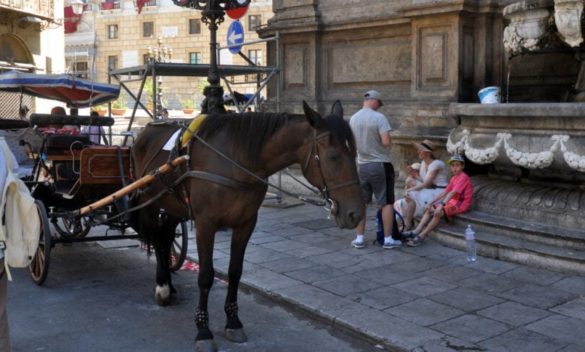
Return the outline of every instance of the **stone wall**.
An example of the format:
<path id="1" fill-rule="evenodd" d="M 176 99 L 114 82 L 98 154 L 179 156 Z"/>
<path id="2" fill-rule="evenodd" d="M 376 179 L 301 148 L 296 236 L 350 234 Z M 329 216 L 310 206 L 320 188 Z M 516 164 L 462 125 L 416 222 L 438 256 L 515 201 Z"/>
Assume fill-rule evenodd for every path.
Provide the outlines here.
<path id="1" fill-rule="evenodd" d="M 510 1 L 466 0 L 400 0 L 396 1 L 378 0 L 361 1 L 355 0 L 280 0 L 273 3 L 275 15 L 260 33 L 263 38 L 279 33 L 279 42 L 269 46 L 269 65 L 277 62 L 281 68 L 280 80 L 269 85 L 268 94 L 272 110 L 300 112 L 302 99 L 306 100 L 325 113 L 336 99 L 341 99 L 347 118 L 361 107 L 363 93 L 371 88 L 383 93 L 385 105 L 380 109 L 390 120 L 392 126 L 397 130 L 395 138 L 397 165 L 402 166 L 416 157 L 410 143 L 425 137 L 444 145 L 449 130 L 457 124 L 448 116 L 448 105 L 453 102 L 476 102 L 478 90 L 487 85 L 500 85 L 503 81 L 503 54 L 501 35 L 503 28 L 502 7 Z"/>

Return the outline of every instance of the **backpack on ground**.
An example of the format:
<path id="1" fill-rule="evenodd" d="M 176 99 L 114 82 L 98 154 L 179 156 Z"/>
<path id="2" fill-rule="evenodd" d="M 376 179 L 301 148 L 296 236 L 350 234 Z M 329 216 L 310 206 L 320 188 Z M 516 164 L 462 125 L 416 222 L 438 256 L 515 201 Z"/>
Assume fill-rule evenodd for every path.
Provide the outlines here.
<path id="1" fill-rule="evenodd" d="M 392 240 L 402 240 L 402 233 L 404 229 L 404 220 L 401 214 L 397 210 L 393 208 L 394 218 L 392 229 Z M 377 226 L 376 235 L 376 239 L 373 244 L 384 245 L 384 229 L 383 222 L 381 214 L 381 209 L 379 209 L 376 214 L 376 222 Z"/>

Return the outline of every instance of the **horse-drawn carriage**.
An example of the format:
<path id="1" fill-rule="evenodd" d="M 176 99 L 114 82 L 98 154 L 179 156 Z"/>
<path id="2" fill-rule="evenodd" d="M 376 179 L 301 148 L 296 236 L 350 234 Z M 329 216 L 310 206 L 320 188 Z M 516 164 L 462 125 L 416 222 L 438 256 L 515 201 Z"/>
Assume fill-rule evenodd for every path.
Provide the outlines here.
<path id="1" fill-rule="evenodd" d="M 102 216 L 123 215 L 110 225 L 126 227 L 124 197 L 129 191 L 139 190 L 129 202 L 138 232 L 152 243 L 157 259 L 155 299 L 160 306 L 168 305 L 176 291 L 172 285 L 173 243 L 181 239 L 180 255 L 175 257 L 182 260 L 186 244 L 186 230 L 183 224 L 186 219 L 195 220 L 197 249 L 200 272 L 198 276 L 199 300 L 195 315 L 197 351 L 217 351 L 209 325 L 208 297 L 214 281 L 213 254 L 215 232 L 226 227 L 232 230 L 227 295 L 224 308 L 227 320 L 225 330 L 228 340 L 243 343 L 247 338 L 238 314 L 237 296 L 246 247 L 255 227 L 259 210 L 269 185 L 268 177 L 291 164 L 299 164 L 304 177 L 320 191 L 338 225 L 344 228 L 354 228 L 363 217 L 365 208 L 359 185 L 355 160 L 355 144 L 349 124 L 344 120 L 341 104 L 336 101 L 329 116 L 323 117 L 303 102 L 304 116 L 274 113 L 213 114 L 202 117 L 198 125 L 161 122 L 148 124 L 136 138 L 129 152 L 122 147 L 85 145 L 82 139 L 68 137 L 64 148 L 61 140 L 48 138 L 34 156 L 43 170 L 45 160 L 52 162 L 49 169 L 53 184 L 47 184 L 49 197 L 40 196 L 44 179 L 33 180 L 34 194 L 39 196 L 39 212 L 43 217 L 42 243 L 31 268 L 36 281 L 41 282 L 48 266 L 49 250 L 55 239 L 49 229 L 49 218 L 60 226 L 59 239 L 71 241 L 85 238 L 81 235 Z M 68 193 L 46 211 L 42 203 L 56 200 L 55 195 L 68 188 Z M 121 188 L 105 198 L 79 209 L 75 208 L 102 196 L 116 187 Z M 173 136 L 178 136 L 170 151 L 163 148 Z M 111 201 L 115 202 L 104 210 L 98 210 Z M 79 177 L 72 179 L 67 177 L 72 174 Z"/>
<path id="2" fill-rule="evenodd" d="M 32 280 L 40 286 L 46 280 L 49 268 L 51 248 L 60 243 L 130 239 L 138 239 L 138 233 L 132 229 L 131 214 L 127 213 L 130 194 L 123 193 L 103 206 L 82 209 L 127 187 L 133 180 L 130 164 L 130 147 L 112 145 L 112 138 L 117 136 L 109 128 L 116 122 L 110 117 L 78 116 L 59 116 L 47 114 L 31 114 L 28 121 L 9 119 L 0 119 L 0 129 L 4 130 L 13 153 L 25 156 L 20 175 L 35 199 L 40 219 L 41 227 L 39 246 L 29 268 Z M 82 86 L 86 81 L 61 75 L 54 76 L 11 73 L 0 75 L 0 90 L 22 92 L 66 101 L 74 106 L 87 106 L 113 99 L 119 94 L 119 88 L 113 93 L 109 91 L 115 86 L 93 83 L 86 85 L 95 100 L 84 98 Z M 176 229 L 176 238 L 173 243 L 170 264 L 173 271 L 180 268 L 186 256 L 188 237 L 187 223 L 181 222 Z M 88 128 L 89 133 L 79 134 L 81 126 L 95 127 L 100 135 L 98 144 L 91 137 L 92 129 Z M 87 235 L 95 225 L 108 225 L 104 235 Z M 75 99 L 62 94 L 68 88 Z M 132 137 L 131 133 L 125 133 L 124 138 Z M 159 218 L 166 215 L 161 212 Z M 105 133 L 106 127 L 110 133 Z"/>
<path id="3" fill-rule="evenodd" d="M 130 147 L 98 144 L 93 144 L 88 135 L 75 135 L 54 133 L 50 126 L 63 124 L 65 118 L 68 125 L 91 126 L 111 126 L 114 122 L 113 118 L 105 117 L 93 118 L 81 116 L 70 117 L 32 114 L 29 123 L 35 128 L 37 136 L 36 145 L 26 140 L 20 140 L 20 146 L 25 148 L 32 163 L 30 171 L 23 179 L 35 199 L 42 225 L 39 246 L 29 269 L 32 280 L 40 285 L 45 281 L 49 269 L 51 248 L 60 243 L 130 239 L 138 239 L 138 234 L 131 228 L 131 214 L 125 212 L 129 209 L 129 197 L 125 194 L 111 200 L 111 195 L 129 185 L 133 180 L 130 169 Z M 176 231 L 176 238 L 172 247 L 171 266 L 173 271 L 180 268 L 186 256 L 188 237 L 187 223 L 181 222 Z M 96 224 L 109 226 L 104 235 L 87 235 Z M 110 198 L 112 203 L 81 212 L 86 207 L 103 198 Z"/>

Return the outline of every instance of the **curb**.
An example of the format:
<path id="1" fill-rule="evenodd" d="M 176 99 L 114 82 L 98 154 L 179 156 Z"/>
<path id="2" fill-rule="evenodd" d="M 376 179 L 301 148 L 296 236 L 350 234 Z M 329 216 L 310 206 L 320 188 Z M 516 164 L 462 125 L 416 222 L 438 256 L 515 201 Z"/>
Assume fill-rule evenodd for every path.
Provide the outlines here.
<path id="1" fill-rule="evenodd" d="M 373 347 L 382 350 L 393 352 L 404 352 L 409 350 L 395 345 L 383 337 L 375 335 L 339 320 L 334 315 L 329 315 L 322 311 L 313 308 L 300 301 L 284 296 L 274 291 L 266 290 L 259 286 L 245 280 L 240 280 L 239 290 L 243 288 L 260 295 L 276 303 L 280 304 L 293 310 L 300 310 L 303 314 L 307 315 L 311 318 L 326 324 L 333 328 L 342 330 L 351 334 L 355 337 L 366 341 L 372 343 Z M 215 269 L 215 278 L 228 282 L 228 276 L 226 272 Z M 187 255 L 187 259 L 196 263 L 200 263 L 194 257 Z"/>

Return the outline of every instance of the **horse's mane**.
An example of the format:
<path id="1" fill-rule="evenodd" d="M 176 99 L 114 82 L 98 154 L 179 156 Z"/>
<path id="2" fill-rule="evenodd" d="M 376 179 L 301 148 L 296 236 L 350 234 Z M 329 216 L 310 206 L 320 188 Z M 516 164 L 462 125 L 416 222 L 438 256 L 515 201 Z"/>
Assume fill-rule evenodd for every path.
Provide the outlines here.
<path id="1" fill-rule="evenodd" d="M 204 140 L 209 142 L 221 132 L 225 137 L 226 148 L 222 149 L 233 155 L 237 160 L 247 160 L 253 163 L 261 152 L 263 147 L 270 138 L 281 128 L 290 121 L 294 120 L 300 122 L 306 118 L 302 115 L 289 115 L 285 113 L 257 113 L 230 114 L 212 114 L 207 117 L 198 130 L 198 135 Z M 340 143 L 348 148 L 354 156 L 356 148 L 354 138 L 349 125 L 343 118 L 334 116 L 329 116 L 325 119 L 327 128 L 338 141 Z"/>
<path id="2" fill-rule="evenodd" d="M 230 145 L 234 147 L 231 151 L 237 159 L 250 159 L 250 161 L 256 160 L 262 149 L 265 144 L 276 131 L 286 124 L 291 116 L 285 113 L 254 113 L 248 113 L 236 114 L 234 113 L 209 115 L 202 124 L 198 130 L 198 134 L 203 140 L 210 141 L 221 132 L 225 137 L 226 147 Z"/>

